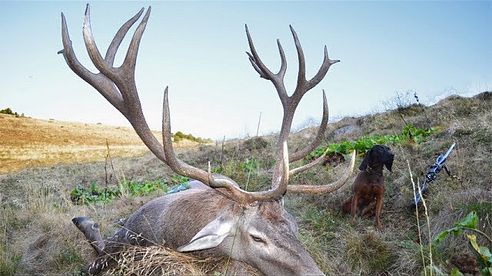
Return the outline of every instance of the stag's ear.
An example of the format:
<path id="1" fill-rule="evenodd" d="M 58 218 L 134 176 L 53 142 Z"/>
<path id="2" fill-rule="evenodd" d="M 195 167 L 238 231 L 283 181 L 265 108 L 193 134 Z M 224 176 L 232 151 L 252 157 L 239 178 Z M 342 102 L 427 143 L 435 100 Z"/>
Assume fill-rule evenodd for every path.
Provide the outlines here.
<path id="1" fill-rule="evenodd" d="M 372 149 L 366 152 L 363 160 L 360 166 L 359 165 L 359 170 L 363 171 L 364 170 L 367 168 L 369 160 L 372 150 Z"/>
<path id="2" fill-rule="evenodd" d="M 227 213 L 224 213 L 209 223 L 203 228 L 193 237 L 189 243 L 176 249 L 180 252 L 185 252 L 201 250 L 213 248 L 219 245 L 229 234 L 232 230 L 236 224 L 236 222 L 231 215 Z"/>

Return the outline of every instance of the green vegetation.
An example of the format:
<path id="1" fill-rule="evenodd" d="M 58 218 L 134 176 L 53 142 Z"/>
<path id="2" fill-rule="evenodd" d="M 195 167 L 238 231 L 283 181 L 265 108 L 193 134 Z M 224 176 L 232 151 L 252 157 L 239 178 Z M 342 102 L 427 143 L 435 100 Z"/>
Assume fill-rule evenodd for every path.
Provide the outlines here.
<path id="1" fill-rule="evenodd" d="M 315 206 L 310 205 L 305 210 L 302 215 L 302 219 L 303 223 L 307 224 L 315 233 L 319 233 L 322 241 L 326 243 L 330 241 L 336 237 L 336 228 L 339 226 L 340 222 L 330 211 L 321 209 Z"/>
<path id="2" fill-rule="evenodd" d="M 196 137 L 191 134 L 184 134 L 183 132 L 179 131 L 173 135 L 173 138 L 174 142 L 179 142 L 185 139 L 188 140 L 199 143 L 209 143 L 213 140 L 209 139 L 205 139 L 200 137 Z"/>
<path id="3" fill-rule="evenodd" d="M 12 256 L 8 256 L 8 255 L 1 252 L 5 249 L 0 248 L 0 275 L 14 275 L 19 266 L 21 259 L 22 256 L 16 255 Z M 4 252 L 7 253 L 9 252 Z"/>
<path id="4" fill-rule="evenodd" d="M 156 192 L 160 192 L 164 193 L 168 191 L 168 186 L 166 182 L 160 179 L 152 181 L 139 182 L 133 181 L 127 181 L 125 180 L 119 183 L 118 186 L 110 186 L 102 187 L 98 186 L 96 182 L 92 182 L 89 188 L 79 186 L 75 187 L 70 194 L 72 202 L 79 204 L 107 203 L 126 194 L 133 196 L 141 196 L 150 194 Z"/>
<path id="5" fill-rule="evenodd" d="M 355 140 L 354 141 L 346 140 L 339 143 L 333 143 L 326 146 L 319 147 L 308 155 L 308 158 L 313 159 L 322 155 L 326 150 L 328 154 L 336 153 L 347 154 L 354 150 L 360 153 L 363 153 L 370 149 L 375 145 L 380 144 L 388 144 L 392 145 L 410 142 L 415 143 L 421 143 L 427 139 L 432 134 L 436 132 L 436 128 L 423 129 L 417 128 L 410 124 L 405 126 L 400 134 L 390 135 L 377 135 L 365 136 Z"/>
<path id="6" fill-rule="evenodd" d="M 475 211 L 472 211 L 464 218 L 460 221 L 456 223 L 454 227 L 443 231 L 438 234 L 433 240 L 433 245 L 438 245 L 451 234 L 457 236 L 461 235 L 464 231 L 473 232 L 479 234 L 485 238 L 492 244 L 492 239 L 486 234 L 480 230 L 478 228 L 479 217 Z M 492 254 L 489 248 L 484 246 L 480 246 L 477 241 L 477 236 L 473 234 L 466 234 L 467 239 L 474 250 L 477 257 L 477 260 L 480 267 L 480 271 L 482 275 L 492 275 Z M 459 275 L 457 271 L 455 270 L 456 275 Z"/>

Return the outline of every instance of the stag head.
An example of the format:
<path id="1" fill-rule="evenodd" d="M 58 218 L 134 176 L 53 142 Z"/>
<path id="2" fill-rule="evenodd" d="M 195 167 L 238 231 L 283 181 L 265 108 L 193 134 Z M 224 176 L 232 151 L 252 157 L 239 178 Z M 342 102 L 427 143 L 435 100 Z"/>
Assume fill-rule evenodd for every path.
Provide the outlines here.
<path id="1" fill-rule="evenodd" d="M 344 175 L 336 182 L 320 186 L 299 185 L 288 186 L 289 177 L 310 168 L 324 160 L 323 156 L 306 165 L 290 170 L 289 163 L 302 159 L 321 143 L 328 121 L 328 107 L 325 93 L 323 90 L 323 118 L 316 137 L 305 147 L 289 155 L 287 142 L 296 109 L 303 96 L 323 79 L 331 65 L 340 61 L 329 59 L 326 45 L 324 49 L 324 60 L 316 75 L 307 81 L 304 55 L 296 32 L 290 27 L 296 48 L 299 65 L 296 88 L 290 97 L 284 84 L 287 63 L 281 43 L 277 40 L 281 63 L 279 71 L 275 73 L 268 69 L 259 57 L 247 26 L 245 26 L 250 52 L 247 52 L 250 62 L 260 77 L 272 82 L 283 106 L 283 118 L 276 149 L 276 159 L 270 190 L 255 192 L 243 190 L 233 179 L 189 165 L 177 157 L 173 149 L 168 94 L 168 87 L 164 91 L 162 133 L 162 145 L 153 135 L 143 115 L 135 81 L 135 68 L 139 45 L 151 11 L 149 7 L 133 35 L 123 64 L 119 67 L 113 66 L 116 53 L 127 32 L 143 13 L 143 8 L 118 30 L 103 58 L 93 38 L 90 20 L 90 10 L 87 4 L 83 28 L 84 41 L 90 58 L 99 72 L 93 73 L 86 69 L 77 59 L 72 47 L 65 18 L 62 12 L 62 40 L 64 49 L 60 51 L 71 69 L 80 77 L 90 84 L 118 110 L 126 117 L 147 147 L 176 173 L 197 180 L 205 185 L 205 189 L 195 189 L 161 197 L 147 203 L 129 218 L 124 227 L 113 239 L 118 245 L 124 242 L 131 243 L 132 233 L 153 243 L 164 243 L 183 252 L 193 252 L 211 249 L 214 253 L 230 256 L 235 259 L 246 262 L 266 274 L 323 274 L 297 238 L 297 225 L 294 218 L 285 210 L 280 202 L 286 192 L 319 194 L 333 192 L 347 182 L 354 165 L 355 153 Z M 111 247 L 107 245 L 97 251 L 108 253 Z M 182 215 L 184 209 L 188 215 Z"/>

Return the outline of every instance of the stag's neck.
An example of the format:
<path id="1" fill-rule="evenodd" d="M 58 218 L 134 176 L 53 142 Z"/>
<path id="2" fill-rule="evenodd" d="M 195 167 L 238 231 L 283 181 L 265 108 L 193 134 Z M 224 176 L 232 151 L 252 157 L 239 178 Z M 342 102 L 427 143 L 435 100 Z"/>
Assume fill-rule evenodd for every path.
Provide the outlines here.
<path id="1" fill-rule="evenodd" d="M 162 237 L 166 244 L 172 248 L 176 248 L 188 243 L 193 237 L 199 231 L 218 216 L 222 212 L 228 210 L 235 210 L 239 211 L 239 205 L 220 193 L 212 189 L 193 189 L 181 192 L 174 195 L 175 199 L 167 206 L 167 212 L 163 213 L 159 221 L 160 227 L 162 230 L 163 235 Z M 181 233 L 178 235 L 175 233 Z"/>

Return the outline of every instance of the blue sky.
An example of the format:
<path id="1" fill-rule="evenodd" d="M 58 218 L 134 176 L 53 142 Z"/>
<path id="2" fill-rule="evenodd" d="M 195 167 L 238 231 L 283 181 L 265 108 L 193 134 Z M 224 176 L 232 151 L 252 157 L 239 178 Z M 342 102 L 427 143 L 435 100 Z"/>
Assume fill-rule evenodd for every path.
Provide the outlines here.
<path id="1" fill-rule="evenodd" d="M 330 58 L 342 61 L 333 65 L 324 80 L 305 96 L 296 114 L 294 126 L 300 126 L 311 119 L 318 120 L 321 114 L 321 89 L 326 89 L 331 117 L 357 115 L 384 110 L 382 102 L 395 96 L 395 92 L 416 91 L 424 103 L 431 103 L 440 97 L 451 94 L 472 95 L 492 88 L 492 2 L 150 2 L 96 2 L 91 2 L 92 27 L 99 49 L 104 52 L 119 26 L 143 7 L 152 6 L 152 13 L 141 43 L 136 72 L 137 85 L 147 119 L 152 128 L 159 129 L 161 123 L 162 91 L 169 84 L 173 131 L 179 130 L 203 137 L 220 138 L 224 135 L 228 138 L 255 134 L 258 117 L 262 112 L 260 133 L 265 134 L 278 131 L 281 120 L 281 106 L 272 84 L 258 76 L 251 66 L 245 53 L 248 49 L 244 28 L 247 22 L 261 58 L 274 71 L 278 70 L 279 58 L 275 39 L 279 38 L 286 52 L 288 64 L 286 86 L 292 92 L 297 74 L 297 57 L 288 25 L 292 24 L 298 34 L 305 53 L 308 78 L 315 74 L 323 59 L 323 46 L 327 45 Z M 72 72 L 57 51 L 62 49 L 60 31 L 60 12 L 65 12 L 72 41 L 79 60 L 93 71 L 82 41 L 82 24 L 85 2 L 0 2 L 0 28 L 2 35 L 0 46 L 0 108 L 10 107 L 29 116 L 40 118 L 127 126 L 126 119 L 92 88 Z M 127 48 L 125 43 L 121 48 L 116 63 L 121 62 Z"/>

